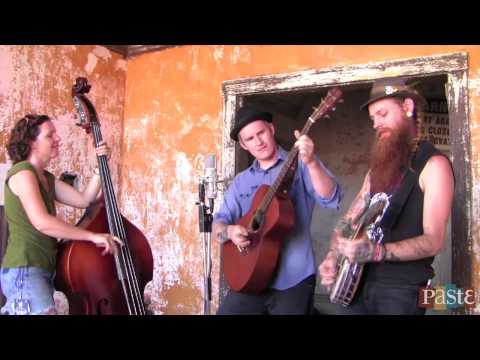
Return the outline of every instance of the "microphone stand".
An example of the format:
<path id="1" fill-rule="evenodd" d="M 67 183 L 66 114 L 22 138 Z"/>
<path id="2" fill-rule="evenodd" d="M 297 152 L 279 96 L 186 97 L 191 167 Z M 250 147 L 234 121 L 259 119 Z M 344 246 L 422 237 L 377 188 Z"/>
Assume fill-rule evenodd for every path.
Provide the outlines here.
<path id="1" fill-rule="evenodd" d="M 203 246 L 204 264 L 203 263 L 204 271 L 204 315 L 210 315 L 211 289 L 211 238 L 213 215 L 214 200 L 209 197 L 209 205 L 206 207 L 205 200 L 205 186 L 202 180 L 198 185 L 199 196 L 199 200 L 197 203 L 199 211 L 199 229 Z"/>

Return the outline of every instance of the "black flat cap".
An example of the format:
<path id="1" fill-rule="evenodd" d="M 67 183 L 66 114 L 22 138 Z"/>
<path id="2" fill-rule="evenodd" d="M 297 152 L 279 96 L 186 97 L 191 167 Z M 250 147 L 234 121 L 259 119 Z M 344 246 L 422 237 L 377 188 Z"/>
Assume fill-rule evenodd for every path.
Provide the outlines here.
<path id="1" fill-rule="evenodd" d="M 230 133 L 231 140 L 238 141 L 238 135 L 242 128 L 251 123 L 258 120 L 263 120 L 272 123 L 272 114 L 268 112 L 262 112 L 258 110 L 251 106 L 244 106 L 239 109 L 236 114 L 234 122 L 234 126 Z"/>

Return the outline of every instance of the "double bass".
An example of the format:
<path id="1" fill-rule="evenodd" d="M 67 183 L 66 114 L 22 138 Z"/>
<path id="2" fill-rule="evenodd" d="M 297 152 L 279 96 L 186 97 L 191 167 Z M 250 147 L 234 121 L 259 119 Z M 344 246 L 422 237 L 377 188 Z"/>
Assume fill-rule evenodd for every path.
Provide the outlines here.
<path id="1" fill-rule="evenodd" d="M 238 292 L 253 294 L 258 294 L 266 288 L 276 268 L 283 240 L 294 225 L 294 209 L 291 201 L 288 197 L 288 188 L 294 176 L 296 168 L 299 148 L 293 147 L 290 151 L 278 176 L 272 186 L 264 185 L 259 186 L 254 196 L 250 210 L 236 222 L 245 227 L 249 235 L 250 245 L 244 250 L 240 249 L 230 240 L 223 244 L 223 269 L 225 277 L 230 288 Z M 307 134 L 313 124 L 330 110 L 342 96 L 341 90 L 336 87 L 329 91 L 326 97 L 310 116 L 301 132 L 300 136 Z"/>
<path id="2" fill-rule="evenodd" d="M 57 257 L 57 265 L 55 283 L 56 289 L 64 293 L 68 300 L 70 314 L 100 315 L 105 314 L 134 315 L 146 315 L 146 310 L 143 294 L 144 289 L 147 283 L 152 280 L 153 272 L 153 259 L 151 249 L 147 240 L 140 230 L 127 220 L 119 211 L 106 155 L 97 156 L 100 173 L 103 194 L 94 204 L 89 207 L 77 225 L 90 231 L 98 233 L 109 233 L 121 239 L 124 245 L 113 244 L 118 247 L 116 254 L 101 255 L 102 250 L 89 241 L 62 241 L 59 246 Z M 88 93 L 91 87 L 86 78 L 77 78 L 72 90 L 73 102 L 79 114 L 80 121 L 79 125 L 89 133 L 93 133 L 94 142 L 96 147 L 102 140 L 99 121 L 95 108 L 84 94 Z"/>

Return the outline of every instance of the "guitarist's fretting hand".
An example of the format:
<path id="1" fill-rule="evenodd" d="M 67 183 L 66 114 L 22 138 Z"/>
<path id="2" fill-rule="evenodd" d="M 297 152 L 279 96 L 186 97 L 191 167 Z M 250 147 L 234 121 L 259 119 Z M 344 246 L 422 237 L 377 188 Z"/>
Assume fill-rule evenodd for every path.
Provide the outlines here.
<path id="1" fill-rule="evenodd" d="M 340 237 L 338 240 L 337 250 L 343 255 L 347 257 L 351 262 L 356 262 L 363 263 L 371 261 L 373 254 L 374 246 L 373 242 L 368 239 L 364 234 L 361 237 L 354 240 L 347 239 Z"/>
<path id="2" fill-rule="evenodd" d="M 340 237 L 337 244 L 337 249 L 339 253 L 345 256 L 352 262 L 362 263 L 371 262 L 379 262 L 384 260 L 385 256 L 385 249 L 383 245 L 376 244 L 369 239 L 365 233 L 361 237 L 354 240 L 351 240 Z"/>
<path id="3" fill-rule="evenodd" d="M 248 232 L 247 230 L 244 226 L 240 225 L 229 225 L 227 228 L 227 233 L 228 237 L 239 249 L 243 249 L 247 248 L 250 244 L 250 240 L 248 240 Z"/>

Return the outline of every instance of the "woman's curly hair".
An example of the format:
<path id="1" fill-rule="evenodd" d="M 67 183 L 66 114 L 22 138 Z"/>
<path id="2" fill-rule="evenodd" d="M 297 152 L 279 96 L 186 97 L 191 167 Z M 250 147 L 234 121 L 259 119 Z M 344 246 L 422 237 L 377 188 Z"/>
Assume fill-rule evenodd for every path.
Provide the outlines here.
<path id="1" fill-rule="evenodd" d="M 18 121 L 17 122 L 11 131 L 9 139 L 6 146 L 7 151 L 10 158 L 14 164 L 27 159 L 31 151 L 31 143 L 36 140 L 40 132 L 40 125 L 45 122 L 50 120 L 49 116 L 43 115 L 28 114 Z"/>

